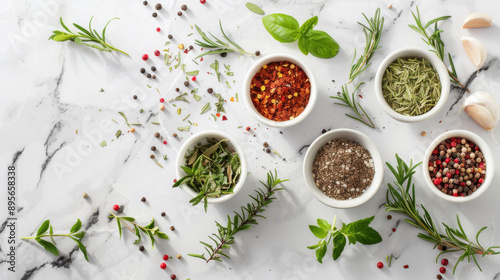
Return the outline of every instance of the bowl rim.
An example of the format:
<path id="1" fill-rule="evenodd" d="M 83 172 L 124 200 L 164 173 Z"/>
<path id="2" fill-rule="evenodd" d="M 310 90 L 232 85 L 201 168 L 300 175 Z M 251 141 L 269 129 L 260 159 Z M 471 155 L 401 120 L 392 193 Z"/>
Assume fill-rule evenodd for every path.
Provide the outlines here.
<path id="1" fill-rule="evenodd" d="M 263 57 L 254 63 L 248 70 L 243 83 L 243 100 L 246 108 L 258 121 L 268 126 L 273 127 L 282 128 L 294 126 L 304 120 L 312 111 L 316 103 L 318 93 L 317 84 L 312 69 L 301 59 L 289 54 L 281 53 L 275 53 Z M 277 121 L 271 120 L 263 116 L 256 110 L 250 97 L 250 84 L 257 71 L 261 69 L 263 65 L 273 62 L 277 62 L 278 61 L 289 61 L 299 66 L 305 73 L 308 77 L 311 84 L 310 95 L 308 103 L 304 111 L 295 118 L 291 120 L 283 121 Z"/>
<path id="2" fill-rule="evenodd" d="M 466 130 L 450 130 L 440 135 L 434 139 L 428 147 L 424 155 L 423 164 L 422 163 L 423 168 L 424 180 L 431 191 L 439 197 L 451 202 L 458 203 L 467 202 L 475 199 L 484 193 L 489 188 L 494 176 L 495 167 L 494 158 L 490 148 L 486 142 L 481 137 L 474 133 Z M 442 193 L 434 185 L 429 175 L 428 166 L 429 159 L 432 151 L 440 142 L 453 137 L 465 138 L 473 142 L 478 146 L 479 146 L 483 154 L 488 165 L 484 181 L 480 188 L 468 196 L 462 197 L 456 197 Z"/>
<path id="3" fill-rule="evenodd" d="M 409 123 L 418 122 L 429 119 L 435 116 L 445 105 L 449 96 L 450 88 L 450 83 L 448 70 L 442 61 L 436 56 L 428 50 L 417 47 L 405 47 L 394 51 L 388 55 L 386 57 L 381 63 L 378 68 L 375 77 L 374 87 L 375 87 L 376 98 L 379 104 L 386 113 L 391 117 L 399 121 Z M 437 104 L 430 110 L 422 115 L 414 116 L 405 116 L 393 110 L 387 103 L 383 95 L 382 85 L 382 81 L 385 71 L 389 65 L 397 59 L 403 57 L 415 57 L 424 58 L 428 60 L 436 71 L 438 73 L 441 85 L 441 95 Z"/>
<path id="4" fill-rule="evenodd" d="M 328 206 L 336 208 L 352 208 L 363 204 L 372 198 L 376 194 L 382 183 L 384 175 L 384 168 L 381 154 L 373 141 L 366 135 L 353 129 L 352 129 L 342 128 L 327 132 L 315 139 L 308 149 L 303 162 L 303 175 L 308 188 L 316 199 Z M 312 165 L 319 149 L 325 145 L 329 140 L 345 138 L 356 142 L 366 148 L 370 152 L 374 164 L 375 174 L 371 184 L 363 194 L 355 198 L 346 200 L 339 200 L 331 198 L 322 193 L 320 189 L 316 185 L 312 176 Z"/>
<path id="5" fill-rule="evenodd" d="M 247 166 L 246 157 L 244 151 L 238 142 L 229 134 L 221 131 L 213 130 L 204 130 L 193 135 L 188 139 L 187 139 L 178 151 L 176 161 L 176 178 L 179 179 L 183 177 L 186 173 L 179 167 L 184 164 L 184 156 L 188 150 L 201 141 L 208 137 L 213 137 L 219 139 L 225 138 L 229 140 L 228 144 L 237 152 L 240 158 L 241 170 L 242 170 L 239 181 L 235 186 L 232 194 L 222 195 L 217 198 L 208 197 L 206 201 L 210 204 L 220 203 L 228 200 L 235 196 L 243 187 L 247 176 Z M 198 193 L 183 184 L 180 187 L 186 191 L 190 196 L 195 197 Z"/>

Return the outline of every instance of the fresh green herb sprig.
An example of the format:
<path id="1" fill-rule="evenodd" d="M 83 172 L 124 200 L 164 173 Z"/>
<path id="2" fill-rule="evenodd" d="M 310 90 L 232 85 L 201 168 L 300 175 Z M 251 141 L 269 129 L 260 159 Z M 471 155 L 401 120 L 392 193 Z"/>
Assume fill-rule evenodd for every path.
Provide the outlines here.
<path id="1" fill-rule="evenodd" d="M 64 23 L 61 16 L 60 21 L 62 26 L 68 33 L 61 31 L 57 30 L 53 31 L 53 35 L 49 37 L 49 40 L 53 40 L 59 42 L 68 41 L 72 41 L 80 45 L 84 45 L 93 48 L 103 51 L 109 52 L 116 51 L 120 52 L 128 56 L 127 53 L 110 45 L 106 41 L 106 29 L 110 22 L 115 19 L 120 19 L 118 18 L 114 18 L 108 21 L 100 35 L 94 28 L 93 30 L 92 25 L 93 16 L 89 22 L 89 28 L 88 30 L 77 24 L 73 23 L 76 28 L 80 30 L 77 34 L 73 33 Z"/>
<path id="2" fill-rule="evenodd" d="M 378 243 L 382 241 L 382 238 L 378 232 L 368 225 L 373 221 L 374 216 L 363 219 L 347 224 L 343 223 L 341 228 L 336 228 L 336 216 L 335 217 L 331 226 L 325 219 L 317 219 L 317 225 L 309 225 L 310 231 L 320 240 L 317 244 L 306 247 L 315 251 L 317 261 L 321 263 L 327 251 L 327 247 L 332 241 L 333 245 L 333 252 L 332 257 L 335 261 L 339 258 L 345 247 L 347 242 L 345 241 L 349 240 L 349 244 L 356 244 L 356 242 L 366 245 L 370 245 Z"/>
<path id="3" fill-rule="evenodd" d="M 155 236 L 161 239 L 169 239 L 168 235 L 160 231 L 159 230 L 158 226 L 155 226 L 155 222 L 153 217 L 149 224 L 145 226 L 141 226 L 135 223 L 135 218 L 129 217 L 118 216 L 110 211 L 111 215 L 107 217 L 110 219 L 116 219 L 120 238 L 121 240 L 122 232 L 122 225 L 124 226 L 136 235 L 139 238 L 132 243 L 135 244 L 139 243 L 142 239 L 141 232 L 145 234 L 150 237 L 151 241 L 152 248 L 154 248 Z"/>
<path id="4" fill-rule="evenodd" d="M 476 259 L 476 254 L 484 256 L 500 254 L 500 251 L 494 251 L 494 249 L 499 249 L 500 246 L 493 246 L 486 248 L 479 244 L 479 236 L 487 227 L 481 228 L 476 235 L 475 242 L 468 237 L 462 226 L 458 214 L 457 219 L 458 229 L 454 229 L 442 222 L 445 229 L 444 233 L 441 232 L 431 215 L 421 203 L 420 208 L 424 211 L 423 215 L 418 211 L 415 199 L 415 187 L 412 183 L 412 178 L 415 173 L 415 168 L 421 164 L 421 162 L 414 165 L 411 160 L 409 166 L 396 154 L 397 165 L 395 169 L 391 164 L 386 163 L 396 180 L 393 185 L 389 183 L 386 198 L 386 211 L 393 211 L 409 217 L 404 221 L 425 232 L 418 233 L 418 237 L 428 242 L 435 243 L 435 247 L 439 245 L 446 246 L 447 250 L 437 254 L 436 263 L 441 254 L 460 251 L 462 253 L 454 267 L 453 272 L 454 273 L 459 263 L 467 259 L 470 264 L 471 257 L 481 272 L 482 271 Z"/>
<path id="5" fill-rule="evenodd" d="M 213 38 L 213 40 L 207 36 L 205 32 L 203 32 L 196 24 L 195 27 L 197 31 L 203 40 L 204 41 L 195 40 L 195 44 L 204 48 L 213 49 L 199 55 L 194 59 L 207 55 L 232 52 L 236 52 L 240 54 L 240 56 L 245 54 L 252 55 L 256 55 L 251 53 L 247 52 L 241 47 L 233 41 L 229 39 L 229 38 L 225 33 L 222 27 L 221 21 L 219 19 L 219 24 L 221 32 L 223 37 L 226 41 L 221 40 L 219 39 L 209 32 L 208 32 Z"/>
<path id="6" fill-rule="evenodd" d="M 56 246 L 56 242 L 54 241 L 53 237 L 67 237 L 75 241 L 82 252 L 86 260 L 89 262 L 87 254 L 86 248 L 81 241 L 85 234 L 85 232 L 80 230 L 82 226 L 80 219 L 78 219 L 76 223 L 73 225 L 68 234 L 54 234 L 52 225 L 50 225 L 50 220 L 45 220 L 39 228 L 37 232 L 36 236 L 28 237 L 23 237 L 20 239 L 26 240 L 33 239 L 41 245 L 48 251 L 54 255 L 59 257 L 59 251 Z M 52 242 L 41 239 L 45 237 L 49 237 Z"/>
<path id="7" fill-rule="evenodd" d="M 252 2 L 247 2 L 245 5 L 249 10 L 255 13 L 260 15 L 264 15 L 266 13 L 261 9 L 263 8 L 261 8 L 255 4 L 251 3 Z"/>
<path id="8" fill-rule="evenodd" d="M 369 62 L 373 56 L 376 50 L 380 48 L 378 45 L 383 31 L 384 18 L 380 16 L 380 8 L 377 9 L 373 18 L 368 19 L 364 13 L 362 14 L 368 24 L 364 24 L 359 22 L 357 23 L 362 26 L 365 36 L 365 46 L 363 54 L 361 55 L 355 63 L 354 62 L 356 58 L 356 48 L 355 50 L 352 62 L 351 63 L 351 67 L 348 84 L 350 84 L 357 76 L 365 71 L 371 64 Z"/>
<path id="9" fill-rule="evenodd" d="M 335 104 L 346 107 L 351 108 L 355 114 L 355 115 L 350 114 L 346 113 L 345 115 L 362 123 L 372 128 L 376 128 L 373 122 L 359 102 L 356 101 L 355 94 L 357 90 L 364 82 L 360 82 L 355 88 L 352 93 L 352 94 L 348 92 L 347 84 L 342 85 L 342 93 L 338 96 L 329 96 L 342 102 L 335 102 Z"/>
<path id="10" fill-rule="evenodd" d="M 194 206 L 203 201 L 205 212 L 207 211 L 209 197 L 218 197 L 233 193 L 233 189 L 239 181 L 242 172 L 239 154 L 229 148 L 227 144 L 228 139 L 217 140 L 213 138 L 207 138 L 207 144 L 198 143 L 193 149 L 185 155 L 186 161 L 186 165 L 181 167 L 186 175 L 174 183 L 173 187 L 177 187 L 185 184 L 199 194 L 189 201 Z"/>
<path id="11" fill-rule="evenodd" d="M 305 22 L 299 27 L 298 21 L 293 17 L 285 14 L 275 13 L 263 17 L 262 20 L 264 26 L 271 36 L 280 42 L 285 43 L 290 43 L 298 40 L 298 45 L 300 50 L 304 55 L 308 55 L 310 53 L 314 56 L 321 58 L 331 58 L 337 55 L 339 48 L 338 43 L 326 32 L 317 30 L 313 30 L 314 26 L 318 23 L 318 17 L 314 16 Z"/>
<path id="12" fill-rule="evenodd" d="M 256 217 L 265 218 L 262 214 L 269 205 L 271 203 L 275 200 L 274 194 L 278 191 L 284 189 L 276 187 L 289 179 L 282 180 L 277 177 L 277 171 L 275 170 L 273 174 L 270 170 L 267 175 L 267 182 L 260 181 L 265 188 L 256 190 L 256 196 L 250 196 L 254 201 L 253 203 L 249 203 L 245 206 L 241 206 L 241 213 L 236 212 L 232 220 L 228 214 L 227 219 L 228 219 L 227 226 L 224 226 L 217 222 L 215 222 L 217 226 L 217 232 L 208 237 L 213 241 L 214 246 L 202 241 L 199 242 L 204 245 L 208 255 L 202 254 L 189 254 L 187 255 L 205 260 L 207 263 L 212 260 L 222 262 L 221 255 L 229 259 L 231 258 L 224 252 L 225 249 L 229 249 L 231 244 L 234 244 L 234 236 L 237 232 L 251 228 L 251 224 L 257 224 Z"/>
<path id="13" fill-rule="evenodd" d="M 424 37 L 421 39 L 428 45 L 432 47 L 431 51 L 435 53 L 445 65 L 445 44 L 441 37 L 441 33 L 445 31 L 439 29 L 437 25 L 438 22 L 451 18 L 451 16 L 444 16 L 436 18 L 424 24 L 422 22 L 419 11 L 418 6 L 416 8 L 417 12 L 417 16 L 412 10 L 412 14 L 415 21 L 416 25 L 409 24 L 409 27 Z M 458 80 L 458 76 L 455 69 L 452 57 L 450 53 L 448 53 L 448 59 L 450 66 L 451 70 L 447 68 L 450 78 L 451 82 L 459 86 L 470 94 L 470 90 Z M 427 29 L 434 24 L 434 30 L 430 31 L 431 36 L 427 31 Z"/>

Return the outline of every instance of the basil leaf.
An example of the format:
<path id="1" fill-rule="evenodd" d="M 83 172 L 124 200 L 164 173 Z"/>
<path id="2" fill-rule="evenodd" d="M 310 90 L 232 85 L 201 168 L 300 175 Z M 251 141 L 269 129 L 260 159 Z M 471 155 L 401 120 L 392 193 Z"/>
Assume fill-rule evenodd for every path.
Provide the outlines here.
<path id="1" fill-rule="evenodd" d="M 322 219 L 317 219 L 317 223 L 320 228 L 321 226 L 321 228 L 326 230 L 330 230 L 331 226 L 326 220 Z"/>
<path id="2" fill-rule="evenodd" d="M 264 15 L 264 11 L 258 6 L 252 3 L 248 2 L 245 4 L 248 9 L 253 12 L 260 15 Z"/>
<path id="3" fill-rule="evenodd" d="M 365 245 L 369 245 L 378 243 L 382 241 L 382 238 L 378 232 L 368 225 L 374 220 L 374 216 L 356 221 L 346 225 L 344 224 L 342 227 L 341 232 L 348 237 L 350 244 L 355 244 L 357 241 Z"/>
<path id="4" fill-rule="evenodd" d="M 369 245 L 378 243 L 382 241 L 382 238 L 378 232 L 374 229 L 370 227 L 367 227 L 362 229 L 354 235 L 354 236 L 358 242 L 365 245 Z"/>
<path id="5" fill-rule="evenodd" d="M 309 41 L 303 36 L 302 36 L 298 39 L 298 43 L 299 49 L 304 55 L 308 55 L 310 51 L 309 48 Z"/>
<path id="6" fill-rule="evenodd" d="M 314 26 L 318 23 L 318 18 L 319 17 L 315 16 L 304 22 L 300 28 L 300 33 L 301 31 L 302 35 L 306 35 L 308 32 L 312 30 Z"/>
<path id="7" fill-rule="evenodd" d="M 343 251 L 344 248 L 346 244 L 346 240 L 345 236 L 341 233 L 337 231 L 336 233 L 335 231 L 333 242 L 333 252 L 332 256 L 334 260 L 337 260 Z"/>
<path id="8" fill-rule="evenodd" d="M 293 42 L 297 40 L 300 35 L 299 28 L 299 24 L 296 19 L 288 15 L 278 13 L 265 16 L 262 19 L 263 24 L 267 31 L 271 34 L 273 38 L 281 42 Z"/>
<path id="9" fill-rule="evenodd" d="M 327 246 L 326 244 L 322 244 L 317 250 L 316 248 L 315 254 L 316 252 L 316 257 L 318 261 L 318 262 L 322 263 L 322 260 L 325 255 L 327 250 Z"/>
<path id="10" fill-rule="evenodd" d="M 313 225 L 309 225 L 309 228 L 314 235 L 318 238 L 320 239 L 324 239 L 327 236 L 328 232 L 328 231 L 324 229 Z"/>
<path id="11" fill-rule="evenodd" d="M 308 43 L 309 49 L 312 55 L 321 58 L 331 58 L 337 55 L 339 50 L 339 46 L 335 40 L 327 33 L 323 31 L 313 30 L 305 35 L 305 39 L 309 41 Z"/>

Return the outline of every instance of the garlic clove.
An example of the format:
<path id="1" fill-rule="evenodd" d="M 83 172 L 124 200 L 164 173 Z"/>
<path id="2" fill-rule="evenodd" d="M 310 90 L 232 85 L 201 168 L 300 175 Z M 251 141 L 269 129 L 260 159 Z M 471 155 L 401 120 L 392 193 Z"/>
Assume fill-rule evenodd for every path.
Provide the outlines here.
<path id="1" fill-rule="evenodd" d="M 461 37 L 462 43 L 467 54 L 472 62 L 478 69 L 482 67 L 484 64 L 486 60 L 487 56 L 487 52 L 485 47 L 478 39 L 471 37 L 467 36 L 463 36 Z"/>
<path id="2" fill-rule="evenodd" d="M 463 24 L 462 28 L 464 29 L 473 28 L 479 28 L 492 26 L 492 18 L 489 16 L 483 13 L 477 12 L 475 12 L 466 17 Z"/>
<path id="3" fill-rule="evenodd" d="M 500 107 L 497 101 L 493 97 L 492 95 L 486 92 L 479 91 L 467 97 L 462 107 L 467 114 L 478 124 L 483 128 L 488 131 L 492 131 L 500 119 Z"/>

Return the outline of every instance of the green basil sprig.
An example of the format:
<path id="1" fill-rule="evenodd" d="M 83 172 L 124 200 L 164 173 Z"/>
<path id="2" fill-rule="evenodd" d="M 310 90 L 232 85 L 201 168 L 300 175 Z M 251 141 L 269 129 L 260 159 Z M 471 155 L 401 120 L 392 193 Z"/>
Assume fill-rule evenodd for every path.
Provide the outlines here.
<path id="1" fill-rule="evenodd" d="M 331 58 L 337 55 L 339 48 L 338 43 L 327 33 L 323 31 L 313 30 L 314 26 L 318 23 L 318 17 L 314 16 L 305 22 L 300 27 L 297 20 L 291 16 L 279 13 L 275 13 L 262 17 L 263 24 L 266 29 L 271 35 L 275 39 L 283 43 L 290 43 L 298 40 L 298 45 L 301 52 L 306 55 L 310 53 L 314 56 L 321 58 Z"/>

